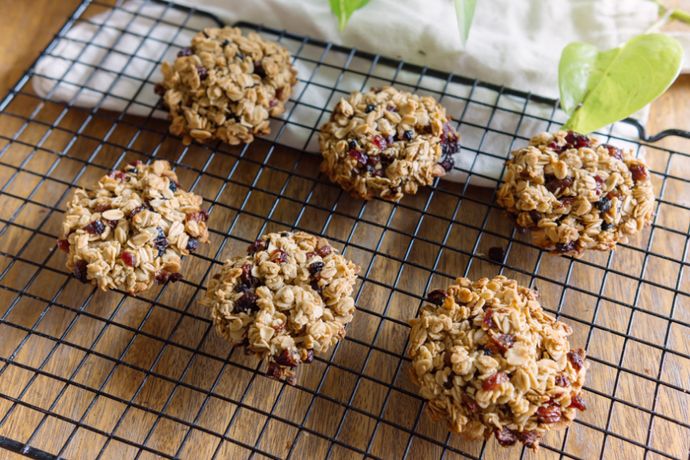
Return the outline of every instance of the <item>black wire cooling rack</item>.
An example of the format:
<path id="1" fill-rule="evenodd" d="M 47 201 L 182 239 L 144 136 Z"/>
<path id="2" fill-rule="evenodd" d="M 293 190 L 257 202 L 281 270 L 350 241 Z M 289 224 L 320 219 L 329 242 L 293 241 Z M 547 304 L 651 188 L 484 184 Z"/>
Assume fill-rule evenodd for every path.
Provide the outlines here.
<path id="1" fill-rule="evenodd" d="M 241 24 L 287 46 L 300 70 L 299 81 L 283 120 L 274 120 L 273 137 L 235 148 L 221 144 L 185 146 L 167 133 L 167 122 L 155 119 L 156 105 L 124 100 L 122 112 L 101 111 L 106 101 L 119 96 L 112 90 L 124 76 L 98 63 L 97 70 L 112 73 L 112 83 L 105 89 L 81 82 L 67 102 L 55 102 L 52 91 L 41 98 L 31 87 L 32 78 L 51 79 L 32 66 L 0 104 L 0 424 L 0 447 L 35 458 L 402 458 L 688 458 L 690 446 L 690 285 L 686 275 L 690 208 L 689 155 L 619 134 L 632 126 L 647 141 L 685 132 L 674 130 L 647 137 L 639 123 L 629 120 L 602 136 L 646 150 L 658 198 L 655 221 L 649 230 L 611 253 L 588 254 L 580 260 L 546 255 L 519 233 L 493 203 L 496 177 L 479 166 L 502 161 L 512 146 L 523 144 L 537 130 L 555 130 L 562 120 L 555 101 L 279 31 Z M 548 310 L 574 327 L 573 342 L 587 348 L 591 365 L 585 395 L 589 407 L 567 431 L 548 434 L 539 452 L 462 440 L 429 419 L 407 375 L 407 321 L 416 315 L 426 291 L 447 284 L 454 276 L 491 276 L 501 272 L 537 289 Z M 358 311 L 345 339 L 332 352 L 302 369 L 295 387 L 268 379 L 260 362 L 231 349 L 214 334 L 208 314 L 197 304 L 209 274 L 225 258 L 244 247 L 262 233 L 290 227 L 324 235 L 363 268 L 356 291 Z M 203 196 L 210 213 L 211 245 L 185 260 L 186 280 L 133 297 L 117 292 L 102 293 L 73 279 L 64 267 L 64 257 L 55 247 L 66 199 L 75 186 L 89 187 L 104 173 L 129 161 L 162 158 L 172 161 L 183 185 Z M 456 177 L 467 176 L 465 183 L 441 181 L 398 203 L 352 200 L 318 174 L 318 157 L 299 151 L 313 146 L 315 130 L 340 96 L 353 89 L 378 86 L 384 82 L 434 96 L 450 109 L 472 162 L 456 167 Z M 40 57 L 51 56 L 60 40 L 79 40 L 67 34 L 73 26 L 125 10 L 133 18 L 179 28 L 179 37 L 220 21 L 206 14 L 165 4 L 163 14 L 146 18 L 148 2 L 108 4 L 85 0 Z M 138 94 L 152 94 L 159 61 L 153 61 L 148 78 L 136 80 Z M 117 42 L 103 53 L 103 63 L 113 52 L 131 62 L 137 49 L 120 49 Z M 87 90 L 99 95 L 93 107 L 77 108 L 78 96 Z M 142 37 L 156 41 L 174 54 L 184 43 L 158 40 L 153 32 Z M 502 263 L 484 256 L 495 245 L 506 250 Z M 325 108 L 309 102 L 312 91 L 329 101 Z M 68 70 L 82 63 L 80 54 L 65 59 Z M 133 116 L 130 110 L 135 103 L 149 114 Z M 97 33 L 109 29 L 107 22 L 95 22 Z M 299 140 L 303 149 L 285 148 Z M 68 81 L 54 78 L 55 89 Z M 137 34 L 124 28 L 118 35 Z"/>

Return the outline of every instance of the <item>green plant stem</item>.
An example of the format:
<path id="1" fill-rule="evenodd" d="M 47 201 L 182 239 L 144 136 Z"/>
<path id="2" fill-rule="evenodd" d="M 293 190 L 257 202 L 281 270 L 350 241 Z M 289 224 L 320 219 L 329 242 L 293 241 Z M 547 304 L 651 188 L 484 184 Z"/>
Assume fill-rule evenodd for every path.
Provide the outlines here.
<path id="1" fill-rule="evenodd" d="M 672 10 L 672 11 L 670 15 L 670 19 L 675 20 L 677 20 L 686 24 L 690 24 L 690 13 L 682 10 L 676 10 Z"/>

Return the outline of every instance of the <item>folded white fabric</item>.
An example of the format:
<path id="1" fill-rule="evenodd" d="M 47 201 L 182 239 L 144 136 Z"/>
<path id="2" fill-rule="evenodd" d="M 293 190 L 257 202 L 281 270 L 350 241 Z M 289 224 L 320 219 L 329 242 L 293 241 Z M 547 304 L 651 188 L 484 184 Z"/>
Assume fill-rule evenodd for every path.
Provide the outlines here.
<path id="1" fill-rule="evenodd" d="M 193 0 L 173 0 L 177 3 L 214 14 L 226 23 L 247 21 L 336 43 L 473 78 L 550 97 L 557 96 L 557 64 L 562 46 L 573 40 L 589 41 L 607 49 L 650 27 L 656 19 L 656 5 L 648 0 L 480 0 L 466 49 L 460 47 L 452 1 L 398 0 L 372 0 L 365 8 L 356 12 L 342 34 L 325 0 Z M 271 138 L 288 146 L 309 151 L 318 151 L 313 129 L 323 123 L 328 114 L 319 109 L 332 107 L 340 96 L 350 91 L 394 82 L 395 86 L 440 97 L 454 119 L 461 119 L 462 150 L 456 157 L 456 169 L 446 178 L 464 182 L 471 172 L 473 185 L 493 185 L 501 174 L 503 159 L 509 152 L 513 138 L 500 133 L 517 133 L 525 137 L 550 128 L 546 120 L 566 118 L 552 107 L 501 94 L 494 90 L 457 83 L 380 64 L 332 50 L 325 54 L 322 48 L 309 46 L 299 41 L 281 38 L 281 42 L 293 53 L 300 80 L 284 118 L 273 122 Z M 79 22 L 37 63 L 33 85 L 38 96 L 82 107 L 164 118 L 168 115 L 154 108 L 158 100 L 152 86 L 161 79 L 158 64 L 163 60 L 173 60 L 179 48 L 187 46 L 194 32 L 217 23 L 204 15 L 192 15 L 165 4 L 131 0 L 120 7 Z M 621 137 L 635 137 L 635 131 L 630 125 L 616 124 L 612 130 Z"/>

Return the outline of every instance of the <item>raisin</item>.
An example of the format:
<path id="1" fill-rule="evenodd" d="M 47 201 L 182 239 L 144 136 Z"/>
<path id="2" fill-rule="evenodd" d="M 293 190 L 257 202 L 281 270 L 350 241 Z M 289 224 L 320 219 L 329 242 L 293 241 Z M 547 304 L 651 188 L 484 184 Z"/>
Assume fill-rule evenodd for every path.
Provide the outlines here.
<path id="1" fill-rule="evenodd" d="M 322 288 L 320 287 L 318 282 L 318 278 L 313 278 L 310 283 L 311 288 L 320 295 L 322 294 Z"/>
<path id="2" fill-rule="evenodd" d="M 506 383 L 509 379 L 508 375 L 504 372 L 498 372 L 495 373 L 483 382 L 482 386 L 483 390 L 487 391 L 491 391 L 497 389 L 501 384 Z"/>
<path id="3" fill-rule="evenodd" d="M 178 184 L 174 181 L 170 180 L 169 183 L 168 187 L 173 193 L 177 191 L 178 187 Z"/>
<path id="4" fill-rule="evenodd" d="M 248 246 L 247 253 L 250 255 L 252 255 L 259 251 L 262 251 L 266 249 L 266 243 L 260 239 L 258 239 Z"/>
<path id="5" fill-rule="evenodd" d="M 330 246 L 326 245 L 322 246 L 323 247 L 318 248 L 316 252 L 322 257 L 325 257 L 330 254 L 332 250 Z"/>
<path id="6" fill-rule="evenodd" d="M 199 242 L 198 239 L 194 238 L 189 238 L 186 248 L 187 248 L 187 250 L 192 252 L 197 250 L 199 246 Z"/>
<path id="7" fill-rule="evenodd" d="M 182 274 L 176 272 L 172 273 L 165 270 L 160 270 L 156 275 L 155 280 L 158 284 L 162 284 L 168 281 L 175 282 L 179 281 L 183 278 Z"/>
<path id="8" fill-rule="evenodd" d="M 182 48 L 177 54 L 177 57 L 182 57 L 189 56 L 193 54 L 193 50 L 191 48 L 187 47 L 186 48 Z"/>
<path id="9" fill-rule="evenodd" d="M 502 263 L 505 257 L 505 250 L 501 247 L 491 247 L 490 249 L 489 247 L 488 255 L 491 260 L 497 263 Z"/>
<path id="10" fill-rule="evenodd" d="M 252 265 L 247 263 L 242 266 L 242 272 L 240 276 L 240 281 L 246 285 L 250 287 L 254 287 L 258 282 L 257 278 L 254 277 L 251 273 L 252 269 Z"/>
<path id="11" fill-rule="evenodd" d="M 611 208 L 612 205 L 611 200 L 605 197 L 602 198 L 593 204 L 596 207 L 603 213 L 607 211 Z"/>
<path id="12" fill-rule="evenodd" d="M 621 160 L 622 158 L 622 153 L 621 149 L 609 144 L 603 144 L 602 147 L 606 148 L 608 151 L 609 155 L 617 159 Z"/>
<path id="13" fill-rule="evenodd" d="M 613 226 L 613 225 L 614 224 L 603 221 L 602 221 L 601 225 L 601 229 L 602 231 L 606 231 L 610 230 Z"/>
<path id="14" fill-rule="evenodd" d="M 136 262 L 136 261 L 135 257 L 133 253 L 127 251 L 123 251 L 120 256 L 125 265 L 129 266 L 130 267 L 134 267 Z"/>
<path id="15" fill-rule="evenodd" d="M 535 210 L 533 210 L 529 212 L 529 214 L 530 218 L 535 226 L 537 226 L 539 222 L 542 218 L 542 214 L 539 212 Z"/>
<path id="16" fill-rule="evenodd" d="M 314 357 L 314 353 L 313 349 L 308 349 L 306 358 L 302 361 L 305 363 L 310 363 L 313 361 Z"/>
<path id="17" fill-rule="evenodd" d="M 233 309 L 233 313 L 237 313 L 241 312 L 248 313 L 258 311 L 259 308 L 257 304 L 258 297 L 254 293 L 250 292 L 245 292 L 240 298 L 235 301 L 235 304 Z"/>
<path id="18" fill-rule="evenodd" d="M 647 170 L 645 166 L 640 164 L 635 164 L 628 167 L 632 175 L 634 181 L 640 181 L 645 179 L 649 176 Z"/>
<path id="19" fill-rule="evenodd" d="M 569 241 L 571 242 L 563 243 L 556 243 L 555 248 L 556 252 L 561 253 L 566 253 L 570 252 L 574 250 L 576 246 L 576 242 L 574 241 Z"/>
<path id="20" fill-rule="evenodd" d="M 91 234 L 102 234 L 105 230 L 105 225 L 101 220 L 97 220 L 90 223 L 86 226 L 84 228 L 85 231 Z"/>
<path id="21" fill-rule="evenodd" d="M 567 376 L 561 375 L 557 375 L 555 379 L 555 384 L 559 386 L 564 387 L 569 386 L 570 382 Z"/>
<path id="22" fill-rule="evenodd" d="M 410 130 L 405 130 L 403 133 L 403 139 L 407 141 L 411 141 L 413 139 L 414 135 L 414 131 Z"/>
<path id="23" fill-rule="evenodd" d="M 539 435 L 536 431 L 532 430 L 530 431 L 518 432 L 518 438 L 526 447 L 531 448 L 536 448 L 540 439 Z"/>
<path id="24" fill-rule="evenodd" d="M 272 252 L 270 258 L 271 261 L 276 263 L 281 264 L 286 262 L 288 258 L 287 253 L 282 250 L 278 249 Z"/>
<path id="25" fill-rule="evenodd" d="M 224 48 L 230 44 L 230 41 L 228 39 L 224 39 L 221 44 L 222 47 Z"/>
<path id="26" fill-rule="evenodd" d="M 358 146 L 356 140 L 352 139 L 348 141 L 348 148 L 351 150 L 356 150 Z"/>
<path id="27" fill-rule="evenodd" d="M 270 362 L 267 369 L 267 375 L 272 378 L 278 380 L 283 376 L 283 371 L 280 365 L 276 364 L 277 363 Z"/>
<path id="28" fill-rule="evenodd" d="M 560 422 L 561 418 L 561 411 L 560 406 L 554 405 L 548 405 L 546 406 L 542 406 L 538 408 L 536 413 L 539 422 L 548 424 Z"/>
<path id="29" fill-rule="evenodd" d="M 491 335 L 490 338 L 493 344 L 501 353 L 505 353 L 509 349 L 512 347 L 515 341 L 515 337 L 510 334 L 498 334 L 496 335 Z"/>
<path id="30" fill-rule="evenodd" d="M 569 360 L 573 368 L 577 371 L 583 368 L 584 364 L 584 350 L 580 349 L 572 351 L 567 353 L 568 360 Z"/>
<path id="31" fill-rule="evenodd" d="M 458 141 L 458 137 L 454 130 L 448 122 L 443 125 L 443 131 L 440 137 L 442 150 L 443 155 L 448 156 L 455 154 L 459 148 Z"/>
<path id="32" fill-rule="evenodd" d="M 265 70 L 260 62 L 259 63 L 255 63 L 254 68 L 254 73 L 260 77 L 262 79 L 266 78 L 266 74 Z"/>
<path id="33" fill-rule="evenodd" d="M 309 271 L 312 276 L 314 276 L 321 271 L 324 266 L 324 262 L 317 261 L 309 265 Z"/>
<path id="34" fill-rule="evenodd" d="M 586 135 L 582 135 L 569 130 L 565 138 L 566 142 L 571 146 L 577 148 L 589 147 L 591 144 L 589 139 Z"/>
<path id="35" fill-rule="evenodd" d="M 160 96 L 162 96 L 165 94 L 166 90 L 164 86 L 162 84 L 158 83 L 154 85 L 154 93 Z"/>
<path id="36" fill-rule="evenodd" d="M 197 66 L 196 69 L 199 76 L 199 79 L 202 81 L 206 80 L 208 77 L 208 71 L 205 67 L 201 66 Z"/>
<path id="37" fill-rule="evenodd" d="M 574 394 L 574 392 L 571 398 L 571 404 L 567 407 L 571 408 L 575 408 L 581 411 L 585 411 L 586 407 L 585 403 L 583 399 L 579 394 Z"/>
<path id="38" fill-rule="evenodd" d="M 153 241 L 153 245 L 158 251 L 158 256 L 162 256 L 168 246 L 168 241 L 164 232 L 159 226 L 157 229 L 158 233 L 156 237 Z"/>
<path id="39" fill-rule="evenodd" d="M 200 211 L 188 213 L 185 217 L 186 221 L 206 222 L 208 219 L 208 213 L 204 210 L 200 210 Z"/>
<path id="40" fill-rule="evenodd" d="M 476 401 L 466 394 L 463 394 L 462 401 L 463 403 L 467 408 L 470 412 L 475 414 L 480 412 L 480 408 Z"/>
<path id="41" fill-rule="evenodd" d="M 501 430 L 497 429 L 493 432 L 497 441 L 500 445 L 505 447 L 507 446 L 511 446 L 515 444 L 517 440 L 517 436 L 515 432 L 507 427 L 503 427 Z"/>
<path id="42" fill-rule="evenodd" d="M 78 260 L 75 264 L 73 268 L 73 274 L 77 280 L 83 282 L 87 282 L 87 271 L 88 263 L 84 260 Z"/>
<path id="43" fill-rule="evenodd" d="M 561 191 L 572 185 L 573 181 L 571 177 L 567 177 L 563 179 L 559 179 L 552 175 L 545 175 L 545 186 L 549 192 L 554 193 Z"/>
<path id="44" fill-rule="evenodd" d="M 365 109 L 365 113 L 369 113 L 376 109 L 374 104 L 367 104 L 366 108 Z"/>
<path id="45" fill-rule="evenodd" d="M 441 289 L 437 289 L 432 291 L 427 294 L 427 300 L 436 305 L 442 305 L 447 295 L 446 291 L 445 291 Z"/>
<path id="46" fill-rule="evenodd" d="M 175 273 L 169 273 L 168 278 L 168 280 L 172 282 L 176 282 L 181 280 L 183 279 L 183 275 L 182 274 L 178 272 L 173 272 Z"/>
<path id="47" fill-rule="evenodd" d="M 493 311 L 491 308 L 487 308 L 484 315 L 482 322 L 484 326 L 488 329 L 494 328 L 495 324 L 493 318 Z"/>
<path id="48" fill-rule="evenodd" d="M 57 242 L 57 247 L 61 250 L 65 252 L 69 252 L 70 244 L 68 240 L 66 239 L 58 239 Z"/>
<path id="49" fill-rule="evenodd" d="M 284 349 L 279 355 L 274 357 L 275 362 L 280 365 L 294 368 L 299 364 L 299 360 L 296 354 L 286 349 Z"/>

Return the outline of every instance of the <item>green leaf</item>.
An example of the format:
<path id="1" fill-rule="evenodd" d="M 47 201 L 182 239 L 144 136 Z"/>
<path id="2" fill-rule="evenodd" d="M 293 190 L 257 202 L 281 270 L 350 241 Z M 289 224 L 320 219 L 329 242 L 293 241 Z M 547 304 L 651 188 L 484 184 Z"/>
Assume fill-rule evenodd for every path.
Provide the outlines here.
<path id="1" fill-rule="evenodd" d="M 466 44 L 469 34 L 476 7 L 477 0 L 455 0 L 455 8 L 459 34 L 463 46 Z"/>
<path id="2" fill-rule="evenodd" d="M 339 29 L 342 31 L 346 26 L 351 15 L 357 10 L 365 6 L 370 0 L 328 0 L 333 14 L 338 18 Z"/>
<path id="3" fill-rule="evenodd" d="M 559 65 L 559 85 L 562 109 L 572 115 L 564 127 L 582 133 L 588 133 L 625 118 L 641 109 L 662 94 L 673 82 L 680 72 L 683 58 L 683 48 L 674 38 L 661 34 L 644 34 L 632 38 L 621 47 L 599 52 L 594 46 L 584 43 L 572 43 L 564 48 Z"/>

